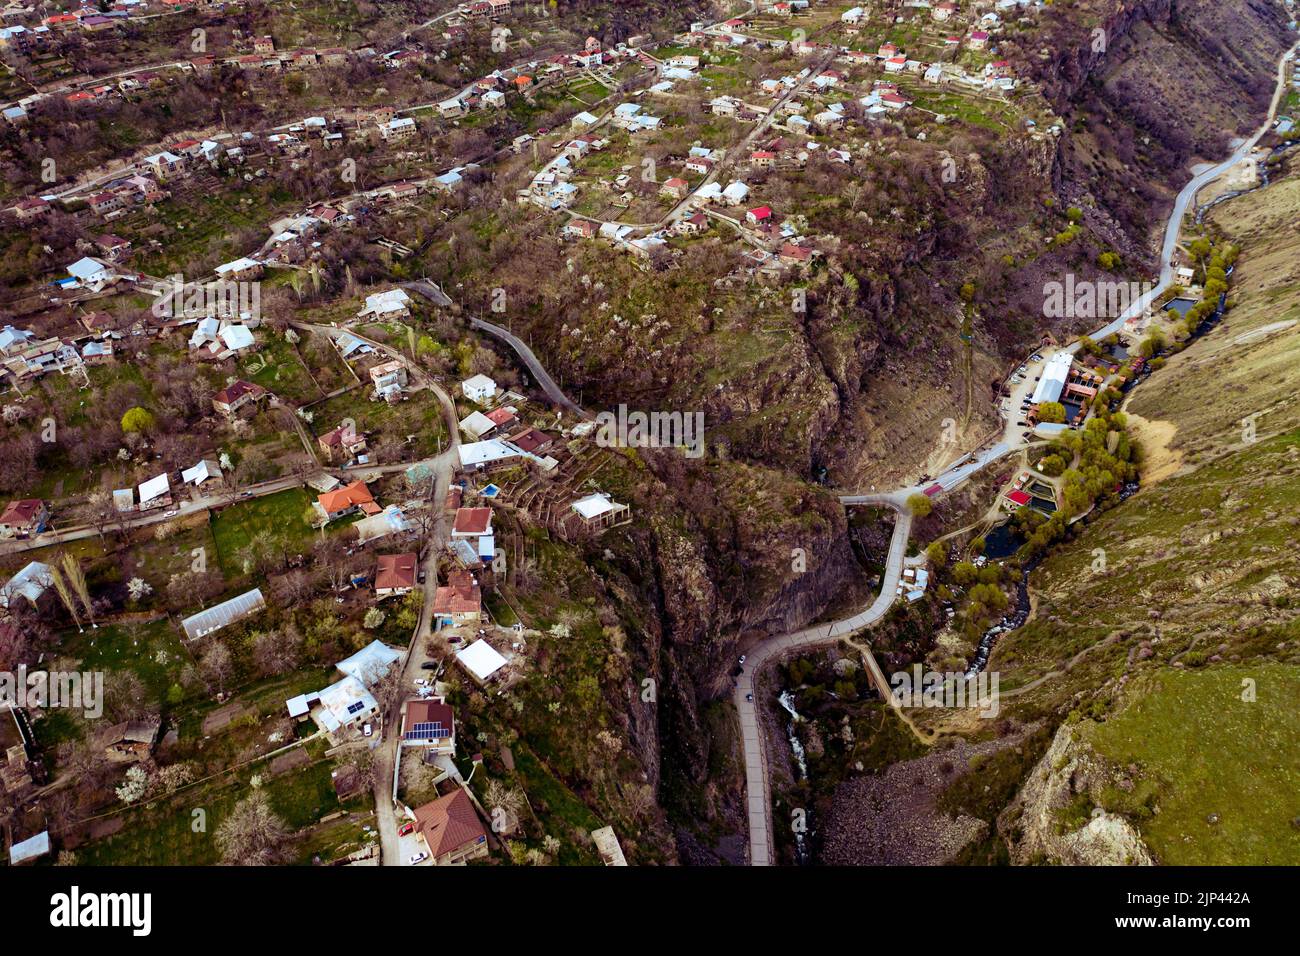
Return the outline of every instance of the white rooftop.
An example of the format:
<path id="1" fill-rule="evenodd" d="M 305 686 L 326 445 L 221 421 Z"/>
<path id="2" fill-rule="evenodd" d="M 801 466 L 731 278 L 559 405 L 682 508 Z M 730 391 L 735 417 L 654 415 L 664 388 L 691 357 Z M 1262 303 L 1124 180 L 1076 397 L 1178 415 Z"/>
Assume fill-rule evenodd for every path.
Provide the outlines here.
<path id="1" fill-rule="evenodd" d="M 217 462 L 210 460 L 201 460 L 196 465 L 182 471 L 181 476 L 184 483 L 198 483 L 211 478 L 222 478 L 222 473 Z"/>
<path id="2" fill-rule="evenodd" d="M 460 459 L 463 467 L 470 467 L 518 456 L 523 453 L 517 448 L 504 441 L 492 439 L 484 441 L 460 444 L 459 449 Z"/>
<path id="3" fill-rule="evenodd" d="M 354 677 L 368 684 L 375 682 L 384 676 L 395 662 L 401 659 L 402 654 L 379 641 L 375 640 L 350 657 L 338 663 L 336 668 L 343 674 Z"/>
<path id="4" fill-rule="evenodd" d="M 1057 401 L 1065 385 L 1074 358 L 1069 351 L 1062 349 L 1049 359 L 1030 401 L 1036 403 Z"/>
<path id="5" fill-rule="evenodd" d="M 605 493 L 594 493 L 574 502 L 572 508 L 584 518 L 589 520 L 616 509 L 619 505 L 611 500 L 611 496 Z"/>
<path id="6" fill-rule="evenodd" d="M 237 272 L 246 270 L 261 265 L 255 260 L 248 257 L 241 257 L 241 258 L 225 264 L 216 267 L 215 272 L 221 276 L 229 272 Z"/>
<path id="7" fill-rule="evenodd" d="M 50 841 L 48 829 L 28 839 L 12 845 L 10 851 L 10 864 L 15 865 L 38 858 L 50 852 Z"/>
<path id="8" fill-rule="evenodd" d="M 479 639 L 461 651 L 457 652 L 457 660 L 480 681 L 485 681 L 506 665 L 507 661 L 484 639 Z"/>
<path id="9" fill-rule="evenodd" d="M 139 500 L 142 505 L 169 492 L 170 488 L 168 475 L 164 473 L 139 485 Z"/>
<path id="10" fill-rule="evenodd" d="M 195 639 L 217 630 L 265 607 L 265 601 L 259 588 L 250 591 L 192 615 L 182 620 L 182 627 L 188 638 Z"/>
<path id="11" fill-rule="evenodd" d="M 14 575 L 0 590 L 0 606 L 9 608 L 11 599 L 23 597 L 35 604 L 53 582 L 51 566 L 40 562 L 31 562 Z"/>

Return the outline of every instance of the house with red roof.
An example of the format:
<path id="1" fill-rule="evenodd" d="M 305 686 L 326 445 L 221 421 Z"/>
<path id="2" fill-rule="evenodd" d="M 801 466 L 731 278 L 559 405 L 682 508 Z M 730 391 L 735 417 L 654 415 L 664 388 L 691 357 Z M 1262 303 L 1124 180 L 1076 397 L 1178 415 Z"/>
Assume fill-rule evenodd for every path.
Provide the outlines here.
<path id="1" fill-rule="evenodd" d="M 425 847 L 433 865 L 439 866 L 460 864 L 489 855 L 486 832 L 465 789 L 459 787 L 450 794 L 439 798 L 414 810 L 415 831 L 421 844 Z"/>
<path id="2" fill-rule="evenodd" d="M 270 394 L 268 390 L 257 384 L 241 380 L 233 383 L 215 394 L 212 401 L 214 410 L 227 417 L 232 416 L 242 408 L 248 405 L 253 404 Z"/>
<path id="3" fill-rule="evenodd" d="M 454 712 L 442 697 L 429 697 L 409 700 L 402 706 L 400 739 L 402 747 L 417 747 L 452 756 L 455 752 Z"/>
<path id="4" fill-rule="evenodd" d="M 42 499 L 21 499 L 9 502 L 0 517 L 0 537 L 15 537 L 24 538 L 44 531 L 49 520 L 49 509 Z"/>
<path id="5" fill-rule="evenodd" d="M 1005 495 L 1006 501 L 1010 503 L 1012 509 L 1029 505 L 1032 500 L 1031 495 L 1022 489 L 1014 489 Z"/>
<path id="6" fill-rule="evenodd" d="M 328 522 L 359 511 L 368 516 L 382 513 L 367 485 L 359 480 L 343 487 L 318 495 L 316 506 Z"/>
<path id="7" fill-rule="evenodd" d="M 413 553 L 378 555 L 374 583 L 374 589 L 377 598 L 408 594 L 414 587 L 417 581 L 417 555 Z"/>

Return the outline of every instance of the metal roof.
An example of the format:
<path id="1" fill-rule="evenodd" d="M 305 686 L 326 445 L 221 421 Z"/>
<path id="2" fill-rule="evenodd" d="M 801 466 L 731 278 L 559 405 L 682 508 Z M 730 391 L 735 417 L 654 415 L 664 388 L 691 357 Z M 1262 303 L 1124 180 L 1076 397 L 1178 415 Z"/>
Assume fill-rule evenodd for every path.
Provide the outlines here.
<path id="1" fill-rule="evenodd" d="M 193 639 L 203 636 L 237 621 L 265 607 L 265 600 L 259 588 L 252 590 L 188 617 L 182 621 L 182 626 L 188 638 Z"/>

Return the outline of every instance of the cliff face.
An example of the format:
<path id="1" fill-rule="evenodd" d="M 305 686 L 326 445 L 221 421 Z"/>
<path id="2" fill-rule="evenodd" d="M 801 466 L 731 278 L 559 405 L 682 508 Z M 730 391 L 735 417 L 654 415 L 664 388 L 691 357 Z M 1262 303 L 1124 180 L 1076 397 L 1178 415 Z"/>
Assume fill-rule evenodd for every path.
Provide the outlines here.
<path id="1" fill-rule="evenodd" d="M 1274 86 L 1274 65 L 1293 40 L 1280 5 L 1264 0 L 1227 4 L 1206 0 L 1144 0 L 1101 4 L 1087 17 L 1067 9 L 1047 15 L 1042 46 L 1052 52 L 1020 50 L 1048 99 L 1065 122 L 1055 174 L 1064 199 L 1090 208 L 1088 224 L 1125 254 L 1150 264 L 1152 230 L 1163 221 L 1173 196 L 1188 178 L 1190 164 L 1224 155 L 1233 137 L 1251 132 L 1266 111 Z"/>

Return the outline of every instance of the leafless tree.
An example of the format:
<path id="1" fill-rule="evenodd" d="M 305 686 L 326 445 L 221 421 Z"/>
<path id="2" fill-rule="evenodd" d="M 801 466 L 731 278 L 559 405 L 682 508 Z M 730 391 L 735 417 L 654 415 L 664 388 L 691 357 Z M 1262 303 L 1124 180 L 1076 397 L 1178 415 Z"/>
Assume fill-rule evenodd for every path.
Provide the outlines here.
<path id="1" fill-rule="evenodd" d="M 226 683 L 229 679 L 233 671 L 233 660 L 227 647 L 219 641 L 214 641 L 202 658 L 201 665 L 202 672 L 206 680 L 217 685 L 219 695 L 224 696 Z"/>
<path id="2" fill-rule="evenodd" d="M 221 822 L 215 834 L 215 839 L 223 864 L 241 866 L 263 866 L 283 864 L 287 857 L 287 845 L 290 835 L 287 825 L 275 814 L 265 793 L 258 791 L 236 804 L 226 819 Z"/>

